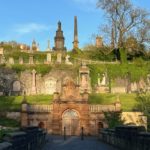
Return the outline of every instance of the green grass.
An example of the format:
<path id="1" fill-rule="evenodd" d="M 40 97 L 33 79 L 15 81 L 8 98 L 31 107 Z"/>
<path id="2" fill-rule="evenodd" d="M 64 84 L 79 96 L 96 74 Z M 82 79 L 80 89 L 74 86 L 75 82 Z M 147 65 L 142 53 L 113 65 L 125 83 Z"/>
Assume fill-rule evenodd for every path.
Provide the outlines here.
<path id="1" fill-rule="evenodd" d="M 89 100 L 90 104 L 111 104 L 117 101 L 118 94 L 92 94 L 91 96 L 90 94 Z M 136 105 L 139 103 L 136 101 L 136 94 L 119 94 L 119 99 L 121 103 L 122 107 L 122 110 L 125 111 L 132 111 L 136 109 Z"/>
<path id="2" fill-rule="evenodd" d="M 0 109 L 1 113 L 3 111 L 19 111 L 21 107 L 21 105 L 23 98 L 22 96 L 0 96 Z M 52 95 L 37 95 L 35 96 L 26 96 L 27 102 L 30 104 L 49 104 L 52 100 Z"/>
<path id="3" fill-rule="evenodd" d="M 13 119 L 11 119 L 4 117 L 0 117 L 0 125 L 6 127 L 19 127 L 20 125 L 21 124 L 17 121 Z"/>
<path id="4" fill-rule="evenodd" d="M 21 107 L 21 103 L 23 98 L 22 96 L 11 96 L 7 97 L 5 96 L 1 96 L 0 99 L 0 111 L 19 111 Z M 118 94 L 91 94 L 89 97 L 89 103 L 92 104 L 111 104 L 117 101 Z M 121 103 L 123 111 L 131 111 L 136 109 L 136 105 L 139 103 L 136 100 L 136 94 L 119 94 L 119 99 Z M 27 102 L 30 104 L 50 104 L 52 101 L 52 95 L 37 95 L 35 96 L 26 96 Z"/>

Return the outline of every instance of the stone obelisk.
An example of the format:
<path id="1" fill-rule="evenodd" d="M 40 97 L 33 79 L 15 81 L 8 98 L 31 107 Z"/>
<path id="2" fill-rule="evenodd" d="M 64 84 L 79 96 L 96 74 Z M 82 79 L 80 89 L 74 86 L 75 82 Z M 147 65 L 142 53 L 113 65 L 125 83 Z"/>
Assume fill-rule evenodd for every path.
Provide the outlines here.
<path id="1" fill-rule="evenodd" d="M 78 34 L 77 21 L 77 16 L 75 16 L 74 19 L 74 35 L 73 48 L 74 49 L 78 48 L 78 42 L 79 44 L 78 39 Z"/>

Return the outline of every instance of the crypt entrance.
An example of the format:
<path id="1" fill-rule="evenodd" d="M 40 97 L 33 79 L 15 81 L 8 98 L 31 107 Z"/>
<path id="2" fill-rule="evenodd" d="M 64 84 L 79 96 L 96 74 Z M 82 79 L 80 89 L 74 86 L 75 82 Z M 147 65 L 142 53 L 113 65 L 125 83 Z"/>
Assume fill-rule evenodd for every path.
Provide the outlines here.
<path id="1" fill-rule="evenodd" d="M 79 117 L 78 112 L 72 109 L 69 109 L 65 111 L 62 116 L 62 131 L 65 132 L 66 135 L 79 135 L 80 129 L 80 121 Z"/>

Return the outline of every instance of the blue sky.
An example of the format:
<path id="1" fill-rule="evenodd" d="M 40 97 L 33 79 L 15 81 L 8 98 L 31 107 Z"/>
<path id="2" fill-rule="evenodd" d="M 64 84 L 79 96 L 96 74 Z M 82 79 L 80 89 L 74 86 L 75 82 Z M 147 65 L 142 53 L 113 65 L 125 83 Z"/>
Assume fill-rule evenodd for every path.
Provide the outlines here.
<path id="1" fill-rule="evenodd" d="M 65 45 L 68 49 L 72 49 L 73 34 L 74 16 L 78 16 L 78 24 L 79 46 L 82 47 L 86 44 L 90 42 L 91 44 L 92 40 L 92 34 L 99 34 L 99 26 L 105 22 L 103 15 L 104 15 L 101 10 L 96 9 L 96 4 L 97 0 L 0 0 L 0 7 L 1 5 L 0 14 L 0 41 L 9 41 L 14 40 L 18 42 L 25 43 L 30 45 L 34 38 L 40 45 L 41 50 L 45 50 L 47 46 L 47 42 L 50 38 L 51 47 L 55 46 L 54 45 L 54 38 L 57 27 L 57 22 L 60 20 L 62 23 L 62 28 L 64 32 L 65 40 Z M 144 8 L 150 11 L 150 0 L 132 0 L 136 5 Z"/>

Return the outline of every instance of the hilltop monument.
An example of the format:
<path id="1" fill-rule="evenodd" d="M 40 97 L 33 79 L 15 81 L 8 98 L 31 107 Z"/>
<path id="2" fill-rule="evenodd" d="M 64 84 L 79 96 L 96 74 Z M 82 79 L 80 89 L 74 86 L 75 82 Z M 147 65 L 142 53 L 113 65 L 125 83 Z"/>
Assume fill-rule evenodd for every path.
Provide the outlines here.
<path id="1" fill-rule="evenodd" d="M 78 42 L 79 44 L 78 39 L 78 33 L 77 20 L 77 16 L 75 16 L 74 19 L 74 35 L 73 48 L 74 49 L 78 48 Z"/>
<path id="2" fill-rule="evenodd" d="M 55 47 L 53 47 L 53 50 L 56 51 L 66 51 L 66 47 L 64 46 L 65 42 L 65 38 L 64 38 L 62 29 L 61 28 L 61 23 L 59 20 L 58 24 L 58 28 L 56 32 L 56 35 L 54 39 L 55 43 Z"/>

